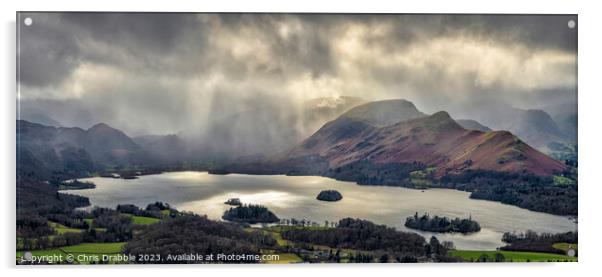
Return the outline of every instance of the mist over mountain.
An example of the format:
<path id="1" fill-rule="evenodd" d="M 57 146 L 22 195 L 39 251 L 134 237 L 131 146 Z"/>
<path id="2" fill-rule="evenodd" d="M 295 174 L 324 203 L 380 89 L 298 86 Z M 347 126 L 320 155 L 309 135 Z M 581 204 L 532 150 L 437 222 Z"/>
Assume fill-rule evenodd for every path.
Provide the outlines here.
<path id="1" fill-rule="evenodd" d="M 341 117 L 346 118 L 380 127 L 390 125 L 401 121 L 405 121 L 424 116 L 425 114 L 419 111 L 414 105 L 414 104 L 406 100 L 400 99 L 398 100 L 385 100 L 372 102 L 355 107 L 342 115 Z"/>
<path id="2" fill-rule="evenodd" d="M 338 97 L 321 97 L 308 100 L 303 103 L 303 110 L 304 138 L 312 134 L 320 128 L 325 123 L 336 118 L 337 117 L 350 109 L 366 102 L 362 97 L 340 96 Z"/>
<path id="3" fill-rule="evenodd" d="M 560 129 L 562 133 L 566 135 L 570 141 L 576 143 L 577 141 L 578 119 L 577 109 L 577 105 L 576 101 L 569 101 L 558 104 L 544 107 L 541 108 L 549 114 L 557 124 Z"/>
<path id="4" fill-rule="evenodd" d="M 71 128 L 47 126 L 22 120 L 17 120 L 17 156 L 18 168 L 24 172 L 35 172 L 41 176 L 49 176 L 55 172 L 62 172 L 66 174 L 80 174 L 84 172 L 90 173 L 108 166 L 121 166 L 133 164 L 152 163 L 144 151 L 129 137 L 122 132 L 103 123 L 99 123 L 86 130 L 75 127 Z"/>
<path id="5" fill-rule="evenodd" d="M 503 123 L 513 111 L 493 113 L 490 107 L 506 105 L 524 110 L 543 109 L 551 115 L 563 133 L 568 133 L 574 117 L 555 116 L 564 112 L 576 114 L 576 29 L 567 28 L 566 21 L 578 19 L 569 15 L 546 16 L 528 15 L 481 16 L 474 15 L 270 14 L 163 14 L 23 13 L 35 19 L 36 24 L 21 30 L 19 97 L 21 118 L 54 126 L 49 118 L 66 127 L 87 128 L 99 122 L 104 122 L 132 136 L 181 134 L 182 139 L 194 144 L 215 143 L 220 152 L 226 143 L 247 154 L 282 148 L 307 137 L 325 123 L 359 103 L 389 99 L 408 99 L 428 115 L 444 109 L 454 118 L 473 119 L 495 130 L 507 130 Z M 305 106 L 320 98 L 337 100 L 340 108 L 330 115 Z M 214 137 L 213 132 L 224 134 L 224 143 Z M 34 118 L 32 114 L 44 115 L 48 119 Z"/>
<path id="6" fill-rule="evenodd" d="M 477 121 L 494 130 L 506 130 L 510 131 L 529 144 L 541 151 L 550 152 L 549 143 L 576 144 L 576 124 L 573 125 L 564 123 L 562 130 L 557 122 L 546 111 L 539 109 L 521 109 L 503 103 L 493 104 L 480 103 L 480 104 L 464 111 L 461 115 Z M 563 111 L 559 111 L 560 114 L 571 114 L 576 113 L 576 110 L 568 109 Z"/>
<path id="7" fill-rule="evenodd" d="M 28 111 L 27 110 L 25 114 L 20 114 L 20 119 L 25 120 L 31 122 L 37 123 L 48 126 L 60 127 L 63 125 L 62 124 L 46 115 L 45 115 L 41 113 L 35 113 L 37 112 L 32 113 Z"/>
<path id="8" fill-rule="evenodd" d="M 168 135 L 150 135 L 135 137 L 131 139 L 138 145 L 149 155 L 151 159 L 159 163 L 167 165 L 177 163 L 193 160 L 193 158 L 190 152 L 190 145 L 178 136 L 174 134 Z"/>

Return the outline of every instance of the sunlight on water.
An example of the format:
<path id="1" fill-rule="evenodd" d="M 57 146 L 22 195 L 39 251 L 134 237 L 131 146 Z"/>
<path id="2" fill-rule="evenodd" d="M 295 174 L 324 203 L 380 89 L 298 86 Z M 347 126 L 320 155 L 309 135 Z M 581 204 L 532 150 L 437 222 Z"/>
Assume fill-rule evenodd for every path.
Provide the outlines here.
<path id="1" fill-rule="evenodd" d="M 240 193 L 230 192 L 222 194 L 206 199 L 196 201 L 186 202 L 178 205 L 178 208 L 184 211 L 193 211 L 197 212 L 202 211 L 210 218 L 219 219 L 223 215 L 223 211 L 231 206 L 224 203 L 227 199 L 234 198 L 239 198 L 243 204 L 259 204 L 273 208 L 284 209 L 296 206 L 296 203 L 303 200 L 303 197 L 293 195 L 289 193 L 276 191 L 264 191 L 266 192 L 250 193 Z"/>

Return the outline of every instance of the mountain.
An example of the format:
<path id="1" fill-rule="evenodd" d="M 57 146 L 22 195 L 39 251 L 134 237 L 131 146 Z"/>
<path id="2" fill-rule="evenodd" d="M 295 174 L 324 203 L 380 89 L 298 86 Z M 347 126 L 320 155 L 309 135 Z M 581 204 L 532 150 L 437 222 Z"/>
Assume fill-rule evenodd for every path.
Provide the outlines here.
<path id="1" fill-rule="evenodd" d="M 372 102 L 355 107 L 343 114 L 341 117 L 365 123 L 376 126 L 387 126 L 399 122 L 421 117 L 425 115 L 416 108 L 413 103 L 405 100 L 398 99 L 396 100 L 385 100 Z"/>
<path id="2" fill-rule="evenodd" d="M 92 158 L 97 162 L 111 164 L 111 163 L 120 164 L 125 164 L 134 162 L 133 157 L 142 150 L 131 138 L 121 131 L 113 128 L 103 123 L 99 123 L 84 132 L 82 147 L 91 154 Z"/>
<path id="3" fill-rule="evenodd" d="M 542 110 L 536 110 L 533 109 L 529 110 L 520 110 L 518 113 L 520 118 L 508 129 L 517 134 L 520 138 L 529 143 L 536 146 L 544 151 L 549 148 L 549 143 L 556 142 L 567 143 L 568 139 L 548 113 Z"/>
<path id="4" fill-rule="evenodd" d="M 141 148 L 155 159 L 164 163 L 172 163 L 182 161 L 187 159 L 187 153 L 189 153 L 187 144 L 178 136 L 174 134 L 161 136 L 159 135 L 151 135 L 141 136 L 133 138 L 134 142 L 139 145 Z"/>
<path id="5" fill-rule="evenodd" d="M 105 124 L 97 124 L 87 130 L 75 127 L 71 128 L 47 126 L 22 120 L 17 120 L 17 168 L 22 172 L 36 173 L 47 178 L 52 174 L 79 175 L 86 172 L 93 172 L 101 166 L 134 164 L 145 161 L 147 157 L 139 146 L 130 138 L 122 132 Z"/>
<path id="6" fill-rule="evenodd" d="M 461 126 L 466 129 L 471 130 L 483 131 L 484 132 L 492 131 L 493 130 L 488 127 L 483 125 L 477 121 L 476 120 L 466 119 L 459 119 L 455 121 Z"/>
<path id="7" fill-rule="evenodd" d="M 534 149 L 508 131 L 494 131 L 486 132 L 465 129 L 450 117 L 448 113 L 443 111 L 431 115 L 418 117 L 421 113 L 410 102 L 402 100 L 392 100 L 368 103 L 355 108 L 328 123 L 310 137 L 289 152 L 279 158 L 281 164 L 290 165 L 297 161 L 305 164 L 310 157 L 324 162 L 328 169 L 337 169 L 360 162 L 369 163 L 377 167 L 389 164 L 408 164 L 417 163 L 437 168 L 437 177 L 452 173 L 459 173 L 469 169 L 477 169 L 510 172 L 529 172 L 539 175 L 547 175 L 566 169 L 563 164 Z M 385 116 L 395 114 L 398 120 Z M 321 168 L 322 173 L 327 169 Z"/>
<path id="8" fill-rule="evenodd" d="M 549 145 L 552 143 L 571 144 L 577 140 L 571 138 L 571 135 L 563 132 L 559 126 L 546 111 L 538 109 L 522 109 L 503 104 L 495 105 L 491 104 L 485 105 L 474 105 L 473 109 L 462 113 L 464 117 L 470 118 L 476 120 L 494 130 L 508 130 L 517 136 L 522 140 L 540 151 L 547 153 L 551 153 Z M 574 129 L 576 132 L 576 124 Z"/>
<path id="9" fill-rule="evenodd" d="M 320 128 L 325 123 L 334 119 L 356 106 L 366 103 L 366 100 L 358 97 L 344 96 L 337 97 L 323 97 L 311 99 L 304 102 L 302 107 L 303 133 L 302 139 L 312 134 Z"/>
<path id="10" fill-rule="evenodd" d="M 562 132 L 563 132 L 571 143 L 577 143 L 578 127 L 577 129 L 578 123 L 578 117 L 577 113 L 572 113 L 574 114 L 569 114 L 565 116 L 561 115 L 554 117 L 553 118 Z"/>
<path id="11" fill-rule="evenodd" d="M 565 134 L 571 143 L 577 143 L 578 112 L 576 101 L 570 101 L 563 103 L 547 106 L 541 109 L 546 111 L 552 118 L 557 124 L 562 133 Z"/>
<path id="12" fill-rule="evenodd" d="M 63 125 L 51 117 L 50 117 L 41 113 L 35 113 L 37 112 L 29 113 L 23 112 L 20 116 L 19 115 L 20 119 L 26 120 L 30 122 L 37 123 L 48 126 L 60 127 Z"/>

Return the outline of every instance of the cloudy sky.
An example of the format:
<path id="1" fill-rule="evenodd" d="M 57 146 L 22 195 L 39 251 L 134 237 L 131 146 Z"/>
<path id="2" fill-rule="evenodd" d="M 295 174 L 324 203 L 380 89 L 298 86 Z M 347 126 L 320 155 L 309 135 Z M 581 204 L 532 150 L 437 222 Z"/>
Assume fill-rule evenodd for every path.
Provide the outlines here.
<path id="1" fill-rule="evenodd" d="M 462 110 L 482 104 L 503 103 L 523 108 L 543 107 L 576 100 L 577 27 L 569 28 L 569 20 L 577 21 L 577 16 L 437 15 L 219 14 L 150 14 L 20 13 L 19 18 L 19 93 L 22 114 L 41 113 L 67 126 L 87 127 L 98 122 L 105 122 L 133 134 L 156 133 L 203 132 L 208 122 L 240 111 L 277 105 L 285 111 L 294 110 L 304 101 L 316 97 L 349 95 L 371 100 L 402 98 L 412 101 L 424 112 L 446 110 L 461 117 Z M 27 16 L 34 22 L 28 26 L 23 23 Z"/>

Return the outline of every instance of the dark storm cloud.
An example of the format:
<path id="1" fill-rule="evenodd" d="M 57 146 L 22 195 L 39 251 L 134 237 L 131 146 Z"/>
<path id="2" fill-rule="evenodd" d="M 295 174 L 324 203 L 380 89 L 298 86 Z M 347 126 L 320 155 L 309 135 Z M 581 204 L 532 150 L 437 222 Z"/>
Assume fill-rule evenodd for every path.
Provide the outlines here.
<path id="1" fill-rule="evenodd" d="M 576 51 L 577 41 L 577 30 L 568 28 L 568 20 L 577 21 L 577 16 L 573 15 L 436 15 L 430 16 L 414 15 L 403 17 L 392 19 L 399 25 L 411 26 L 415 33 L 428 34 L 429 37 L 464 34 L 487 40 L 494 40 L 500 43 L 516 43 L 538 48 L 555 49 L 570 51 Z M 407 40 L 407 32 L 403 32 L 399 38 Z"/>
<path id="2" fill-rule="evenodd" d="M 154 14 L 134 13 L 130 14 L 116 13 L 67 13 L 61 16 L 65 25 L 76 26 L 83 32 L 87 32 L 91 39 L 112 43 L 119 43 L 134 49 L 140 49 L 157 53 L 164 53 L 175 47 L 182 33 L 186 32 L 194 23 L 194 15 L 178 14 Z"/>
<path id="3" fill-rule="evenodd" d="M 366 44 L 395 51 L 418 41 L 444 36 L 465 34 L 485 40 L 492 40 L 510 44 L 521 44 L 530 47 L 576 51 L 576 30 L 567 28 L 568 20 L 576 20 L 576 16 L 522 15 L 383 15 L 273 14 L 224 14 L 204 15 L 208 20 L 199 20 L 198 14 L 124 13 L 61 13 L 37 14 L 22 14 L 22 18 L 32 16 L 37 24 L 21 29 L 21 50 L 22 82 L 34 85 L 46 85 L 55 83 L 68 76 L 79 63 L 85 61 L 129 67 L 134 70 L 158 70 L 165 74 L 176 72 L 180 74 L 197 73 L 213 63 L 233 63 L 224 67 L 236 70 L 245 69 L 226 57 L 211 57 L 212 49 L 206 49 L 209 35 L 218 35 L 223 29 L 255 34 L 255 38 L 270 47 L 273 61 L 285 63 L 271 67 L 268 63 L 247 69 L 276 75 L 286 73 L 283 66 L 308 70 L 315 75 L 333 71 L 331 47 L 331 39 L 340 33 L 341 27 L 351 23 L 370 24 L 389 24 L 393 27 L 389 33 L 371 38 Z M 281 23 L 291 22 L 301 24 L 300 29 L 285 38 L 278 33 Z M 167 60 L 163 56 L 174 56 L 173 60 Z"/>
<path id="4" fill-rule="evenodd" d="M 71 74 L 72 70 L 84 62 L 118 66 L 132 70 L 154 71 L 169 71 L 180 74 L 202 69 L 202 63 L 186 58 L 204 47 L 203 25 L 197 23 L 195 15 L 167 14 L 149 14 L 135 13 L 131 14 L 109 13 L 24 13 L 21 18 L 32 17 L 35 24 L 21 27 L 21 72 L 24 77 L 20 80 L 25 84 L 40 86 L 56 84 Z M 164 57 L 173 56 L 179 61 L 168 60 Z"/>
<path id="5" fill-rule="evenodd" d="M 68 31 L 61 28 L 59 23 L 51 17 L 44 16 L 36 17 L 36 28 L 28 28 L 21 22 L 22 26 L 20 30 L 19 39 L 19 50 L 20 82 L 36 86 L 44 86 L 58 83 L 71 73 L 74 68 L 78 65 L 80 52 L 74 37 Z M 30 15 L 26 14 L 21 17 L 22 19 Z M 43 23 L 38 25 L 38 20 Z"/>
<path id="6" fill-rule="evenodd" d="M 191 129 L 201 133 L 211 128 L 218 118 L 235 118 L 242 110 L 266 109 L 264 103 L 286 102 L 286 109 L 279 109 L 269 116 L 295 111 L 294 105 L 313 97 L 346 95 L 359 96 L 369 100 L 388 98 L 407 98 L 428 112 L 444 109 L 455 110 L 477 103 L 502 99 L 514 105 L 531 106 L 548 98 L 556 102 L 574 95 L 576 84 L 576 29 L 568 29 L 568 20 L 578 21 L 576 16 L 554 15 L 404 15 L 338 14 L 172 14 L 148 13 L 23 13 L 20 18 L 31 17 L 35 23 L 31 26 L 20 25 L 20 97 L 28 109 L 46 111 L 58 121 L 84 127 L 92 121 L 104 121 L 133 132 L 174 132 Z M 57 111 L 48 101 L 70 103 Z M 86 110 L 86 122 L 77 119 Z M 561 94 L 564 90 L 574 94 Z"/>

